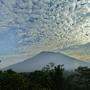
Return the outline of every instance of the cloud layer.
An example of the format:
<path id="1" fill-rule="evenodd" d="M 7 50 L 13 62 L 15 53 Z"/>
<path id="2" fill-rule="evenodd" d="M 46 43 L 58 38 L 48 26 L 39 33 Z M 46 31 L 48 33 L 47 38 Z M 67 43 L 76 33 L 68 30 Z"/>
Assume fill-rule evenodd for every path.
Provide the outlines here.
<path id="1" fill-rule="evenodd" d="M 19 52 L 22 58 L 24 53 L 26 58 L 27 55 L 30 56 L 30 57 L 42 51 L 52 51 L 56 49 L 60 49 L 68 47 L 74 45 L 82 44 L 90 42 L 90 1 L 88 0 L 0 0 L 0 53 L 3 52 L 11 52 L 10 55 L 15 49 L 15 53 L 18 54 Z M 6 63 L 9 64 L 9 63 L 10 62 Z M 3 65 L 5 64 L 4 62 Z"/>
<path id="2" fill-rule="evenodd" d="M 90 41 L 90 17 L 89 19 L 90 13 L 90 7 L 89 9 L 90 4 L 89 0 L 0 0 L 0 29 L 3 30 L 2 28 L 10 28 L 10 29 L 14 28 L 17 32 L 18 40 L 18 44 L 21 46 L 27 46 L 27 45 L 31 46 L 37 44 L 41 45 L 43 44 L 46 46 L 48 46 L 52 44 L 56 47 L 62 48 L 65 47 L 75 44 L 86 43 Z"/>

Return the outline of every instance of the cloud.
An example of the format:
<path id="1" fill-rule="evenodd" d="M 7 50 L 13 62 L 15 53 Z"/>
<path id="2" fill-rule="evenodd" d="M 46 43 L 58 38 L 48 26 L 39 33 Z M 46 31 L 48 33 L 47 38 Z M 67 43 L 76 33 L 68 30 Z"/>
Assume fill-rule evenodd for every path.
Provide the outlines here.
<path id="1" fill-rule="evenodd" d="M 83 0 L 79 1 L 75 0 L 45 0 L 31 0 L 32 2 L 30 13 L 26 14 L 25 13 L 27 10 L 25 12 L 23 8 L 20 12 L 18 11 L 20 10 L 16 9 L 18 16 L 17 23 L 18 21 L 20 25 L 21 23 L 21 32 L 17 34 L 20 36 L 20 43 L 23 46 L 31 46 L 36 44 L 37 47 L 38 43 L 40 45 L 44 44 L 44 46 L 50 47 L 48 46 L 54 44 L 54 48 L 53 46 L 52 49 L 57 47 L 60 48 L 67 47 L 71 45 L 83 44 L 84 43 L 90 42 L 90 31 L 86 28 L 90 27 L 90 23 L 89 16 L 87 15 L 89 12 L 88 1 Z M 22 23 L 22 18 L 25 21 L 23 22 Z M 23 15 L 20 13 L 24 13 Z"/>
<path id="2" fill-rule="evenodd" d="M 58 48 L 63 48 L 68 47 L 73 45 L 82 44 L 89 42 L 90 42 L 90 29 L 89 31 L 90 25 L 90 20 L 89 15 L 90 11 L 89 6 L 89 0 L 49 0 L 0 0 L 0 32 L 4 30 L 1 28 L 4 28 L 5 30 L 8 29 L 15 28 L 11 31 L 15 30 L 16 34 L 15 34 L 18 39 L 16 41 L 18 49 L 22 52 L 32 52 L 32 50 L 36 51 L 34 52 L 33 53 L 46 50 L 51 51 Z"/>

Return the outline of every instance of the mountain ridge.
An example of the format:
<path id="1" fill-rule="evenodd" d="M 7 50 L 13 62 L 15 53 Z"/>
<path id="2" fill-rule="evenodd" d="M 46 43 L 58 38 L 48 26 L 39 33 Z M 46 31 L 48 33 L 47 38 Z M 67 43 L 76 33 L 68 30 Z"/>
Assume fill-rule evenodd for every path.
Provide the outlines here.
<path id="1" fill-rule="evenodd" d="M 80 60 L 90 62 L 90 43 L 85 43 L 87 44 L 77 45 L 71 46 L 67 48 L 63 49 L 61 49 L 59 50 L 60 49 L 54 51 L 56 52 L 60 52 L 66 55 Z"/>
<path id="2" fill-rule="evenodd" d="M 26 60 L 20 63 L 15 64 L 10 66 L 3 69 L 2 70 L 12 69 L 13 70 L 19 72 L 28 72 L 42 69 L 44 67 L 48 64 L 50 63 L 54 63 L 56 65 L 60 64 L 60 65 L 64 64 L 65 69 L 71 70 L 76 68 L 80 66 L 90 66 L 90 64 L 82 61 L 80 61 L 76 59 L 72 58 L 60 53 L 48 52 L 42 52 L 38 54 L 34 57 Z"/>

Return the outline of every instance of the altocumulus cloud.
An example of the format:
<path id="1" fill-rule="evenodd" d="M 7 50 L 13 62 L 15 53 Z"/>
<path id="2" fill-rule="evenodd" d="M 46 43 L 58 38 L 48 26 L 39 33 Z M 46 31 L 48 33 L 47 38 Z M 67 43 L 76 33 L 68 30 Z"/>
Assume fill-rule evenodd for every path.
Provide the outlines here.
<path id="1" fill-rule="evenodd" d="M 18 48 L 24 48 L 19 50 L 27 50 L 27 51 L 29 50 L 25 48 L 29 48 L 30 50 L 35 49 L 37 49 L 33 51 L 39 50 L 43 51 L 44 50 L 53 50 L 57 48 L 64 48 L 73 45 L 82 44 L 90 42 L 90 17 L 89 19 L 90 13 L 90 1 L 88 0 L 0 0 L 0 32 L 4 30 L 1 29 L 3 28 L 7 30 L 7 28 L 14 28 L 16 33 L 16 37 L 18 37 L 17 42 L 16 41 Z M 37 48 L 38 46 L 38 50 Z"/>

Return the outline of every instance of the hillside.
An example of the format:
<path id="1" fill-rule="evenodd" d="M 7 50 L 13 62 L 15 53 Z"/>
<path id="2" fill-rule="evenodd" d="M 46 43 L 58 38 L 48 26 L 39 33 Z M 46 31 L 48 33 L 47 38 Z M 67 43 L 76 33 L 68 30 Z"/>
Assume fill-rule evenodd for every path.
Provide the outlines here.
<path id="1" fill-rule="evenodd" d="M 90 62 L 90 43 L 86 43 L 88 44 L 79 45 L 75 45 L 65 49 L 60 50 L 56 50 L 57 52 L 61 52 L 65 54 L 66 55 L 73 57 L 77 59 L 85 61 Z"/>
<path id="2" fill-rule="evenodd" d="M 13 69 L 14 71 L 21 72 L 28 72 L 36 70 L 40 70 L 41 69 L 48 64 L 51 63 L 51 62 L 56 64 L 56 65 L 60 64 L 64 64 L 65 69 L 69 70 L 77 68 L 79 66 L 90 66 L 90 63 L 85 63 L 87 62 L 80 61 L 76 59 L 72 58 L 60 53 L 48 52 L 42 52 L 40 53 L 34 57 L 26 60 L 20 63 L 15 64 L 5 68 L 2 70 Z"/>

